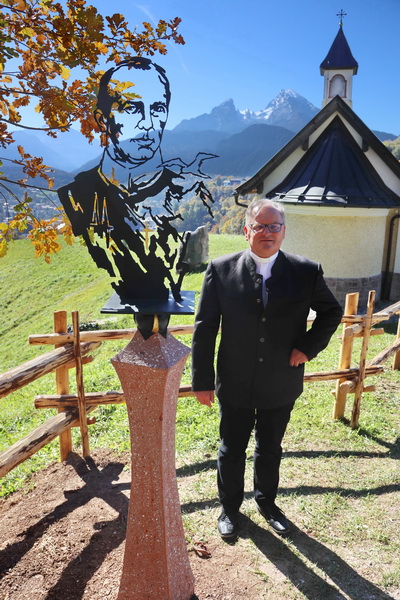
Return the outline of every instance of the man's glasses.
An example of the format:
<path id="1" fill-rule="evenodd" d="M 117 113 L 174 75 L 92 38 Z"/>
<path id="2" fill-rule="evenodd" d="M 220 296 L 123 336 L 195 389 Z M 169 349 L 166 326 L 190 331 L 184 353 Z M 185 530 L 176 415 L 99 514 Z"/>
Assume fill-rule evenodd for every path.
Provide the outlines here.
<path id="1" fill-rule="evenodd" d="M 255 233 L 259 233 L 263 232 L 267 230 L 271 233 L 279 233 L 284 225 L 284 223 L 261 224 L 260 224 L 256 223 L 258 224 L 249 224 L 249 228 Z"/>

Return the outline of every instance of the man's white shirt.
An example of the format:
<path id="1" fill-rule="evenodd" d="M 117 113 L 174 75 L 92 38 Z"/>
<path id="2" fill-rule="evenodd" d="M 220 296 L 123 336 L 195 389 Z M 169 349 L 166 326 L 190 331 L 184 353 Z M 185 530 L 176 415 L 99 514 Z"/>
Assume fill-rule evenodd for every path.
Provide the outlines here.
<path id="1" fill-rule="evenodd" d="M 279 251 L 267 258 L 260 257 L 255 254 L 250 250 L 250 254 L 254 261 L 256 265 L 256 272 L 263 277 L 262 288 L 262 297 L 264 305 L 266 304 L 266 290 L 265 281 L 271 277 L 271 271 L 275 261 L 278 255 Z"/>

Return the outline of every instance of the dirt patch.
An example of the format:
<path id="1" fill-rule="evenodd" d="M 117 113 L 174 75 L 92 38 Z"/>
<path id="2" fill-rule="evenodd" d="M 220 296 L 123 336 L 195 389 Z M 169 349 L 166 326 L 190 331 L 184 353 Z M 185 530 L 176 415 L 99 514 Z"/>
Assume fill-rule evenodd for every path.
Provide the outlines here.
<path id="1" fill-rule="evenodd" d="M 0 600 L 116 600 L 122 568 L 130 485 L 129 455 L 116 458 L 110 451 L 95 450 L 91 459 L 86 461 L 74 454 L 67 463 L 54 464 L 34 475 L 30 490 L 25 489 L 0 502 Z M 250 510 L 250 498 L 245 501 L 241 518 L 241 535 L 234 545 L 224 543 L 216 533 L 215 524 L 219 511 L 214 499 L 195 502 L 195 486 L 199 484 L 199 476 L 179 474 L 178 482 L 183 503 L 184 523 L 190 561 L 195 580 L 195 590 L 199 600 L 344 600 L 389 600 L 399 595 L 390 596 L 374 583 L 374 564 L 354 555 L 355 547 L 335 548 L 319 541 L 313 531 L 301 525 L 300 518 L 293 527 L 292 541 L 287 542 L 272 533 L 260 516 L 254 516 L 254 510 Z"/>
<path id="2" fill-rule="evenodd" d="M 33 476 L 31 491 L 15 493 L 11 498 L 0 503 L 0 599 L 5 600 L 76 600 L 81 599 L 100 600 L 116 598 L 121 575 L 130 487 L 129 455 L 116 459 L 109 451 L 94 451 L 92 459 L 85 461 L 75 454 L 67 463 L 52 465 Z M 187 544 L 192 568 L 196 581 L 196 592 L 200 599 L 231 600 L 241 598 L 258 599 L 257 590 L 260 582 L 255 573 L 246 573 L 246 552 L 237 545 L 233 555 L 232 548 L 216 538 L 206 543 L 195 542 Z M 201 557 L 202 548 L 211 554 L 210 558 Z"/>

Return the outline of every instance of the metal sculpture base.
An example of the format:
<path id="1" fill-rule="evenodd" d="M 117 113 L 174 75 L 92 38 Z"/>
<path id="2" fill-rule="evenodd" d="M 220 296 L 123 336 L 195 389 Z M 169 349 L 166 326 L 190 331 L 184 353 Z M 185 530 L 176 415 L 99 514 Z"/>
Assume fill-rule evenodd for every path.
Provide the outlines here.
<path id="1" fill-rule="evenodd" d="M 145 341 L 139 330 L 126 348 L 114 357 L 111 361 L 119 377 L 125 395 L 130 427 L 132 462 L 131 470 L 132 478 L 123 569 L 117 600 L 194 600 L 194 579 L 189 562 L 182 522 L 175 467 L 175 433 L 176 407 L 181 375 L 190 350 L 168 333 L 166 339 L 157 332 Z"/>
<path id="2" fill-rule="evenodd" d="M 170 291 L 168 299 L 163 300 L 157 299 L 138 299 L 122 298 L 116 293 L 113 294 L 101 310 L 101 313 L 109 313 L 134 314 L 138 313 L 145 314 L 193 314 L 195 306 L 195 291 L 181 291 L 181 301 L 176 301 Z"/>

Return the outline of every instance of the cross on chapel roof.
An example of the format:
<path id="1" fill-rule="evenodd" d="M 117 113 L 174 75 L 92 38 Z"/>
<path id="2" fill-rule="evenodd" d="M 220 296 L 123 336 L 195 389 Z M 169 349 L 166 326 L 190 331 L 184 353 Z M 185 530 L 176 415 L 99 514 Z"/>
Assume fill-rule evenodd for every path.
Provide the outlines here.
<path id="1" fill-rule="evenodd" d="M 340 17 L 340 23 L 339 23 L 342 28 L 343 25 L 343 17 L 348 15 L 344 12 L 342 8 L 339 13 L 338 12 L 336 16 Z"/>

